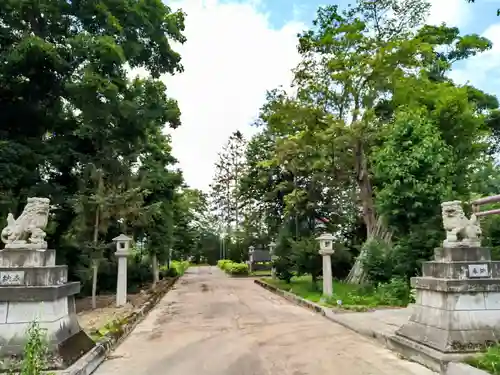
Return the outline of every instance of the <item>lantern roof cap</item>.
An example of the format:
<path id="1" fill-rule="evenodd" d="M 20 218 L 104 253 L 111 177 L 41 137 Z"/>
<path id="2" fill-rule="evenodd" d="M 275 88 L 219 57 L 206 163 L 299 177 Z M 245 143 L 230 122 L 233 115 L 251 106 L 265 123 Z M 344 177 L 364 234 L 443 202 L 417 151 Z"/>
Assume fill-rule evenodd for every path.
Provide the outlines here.
<path id="1" fill-rule="evenodd" d="M 121 241 L 130 241 L 133 239 L 129 237 L 122 233 L 118 236 L 112 239 L 112 240 L 116 242 Z"/>
<path id="2" fill-rule="evenodd" d="M 335 239 L 335 238 L 332 234 L 328 233 L 325 233 L 321 234 L 318 238 L 317 236 L 316 240 L 330 240 L 330 241 Z"/>

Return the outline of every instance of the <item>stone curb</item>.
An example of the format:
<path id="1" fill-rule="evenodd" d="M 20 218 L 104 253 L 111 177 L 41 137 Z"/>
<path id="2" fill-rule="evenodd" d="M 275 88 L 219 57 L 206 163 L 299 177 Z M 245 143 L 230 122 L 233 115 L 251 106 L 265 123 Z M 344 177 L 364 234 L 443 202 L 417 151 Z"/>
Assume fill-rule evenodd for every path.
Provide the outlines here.
<path id="1" fill-rule="evenodd" d="M 319 305 L 302 298 L 292 293 L 285 291 L 256 278 L 253 282 L 264 288 L 276 294 L 281 296 L 290 301 L 296 304 L 309 309 L 321 315 L 326 316 L 327 312 L 323 307 Z"/>
<path id="2" fill-rule="evenodd" d="M 392 335 L 381 334 L 370 330 L 354 326 L 338 318 L 337 315 L 341 315 L 343 313 L 338 313 L 313 302 L 306 300 L 290 292 L 285 291 L 261 280 L 257 279 L 253 281 L 260 286 L 276 294 L 281 296 L 291 302 L 303 307 L 305 307 L 346 328 L 366 337 L 373 338 L 387 348 L 392 350 L 393 348 L 389 341 Z M 442 374 L 445 375 L 492 375 L 482 370 L 478 369 L 464 363 L 449 362 L 445 370 Z"/>
<path id="3" fill-rule="evenodd" d="M 122 327 L 122 332 L 118 337 L 110 333 L 104 336 L 89 352 L 85 354 L 72 365 L 68 368 L 64 370 L 52 371 L 47 371 L 43 373 L 46 375 L 91 375 L 106 358 L 109 353 L 122 342 L 124 341 L 133 330 L 157 304 L 176 284 L 180 277 L 175 277 L 165 289 L 159 293 L 152 295 L 139 309 L 132 312 L 123 319 L 128 322 Z"/>
<path id="4" fill-rule="evenodd" d="M 450 362 L 447 367 L 445 374 L 446 375 L 491 375 L 491 374 L 483 370 L 478 369 L 464 363 Z"/>

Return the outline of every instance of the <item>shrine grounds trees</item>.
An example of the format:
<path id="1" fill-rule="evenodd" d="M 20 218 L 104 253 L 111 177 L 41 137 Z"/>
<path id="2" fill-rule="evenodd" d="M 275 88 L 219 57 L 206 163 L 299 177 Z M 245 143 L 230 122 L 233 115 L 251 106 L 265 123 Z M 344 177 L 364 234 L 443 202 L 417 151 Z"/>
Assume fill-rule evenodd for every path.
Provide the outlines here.
<path id="1" fill-rule="evenodd" d="M 129 284 L 136 288 L 143 283 L 159 279 L 159 265 L 168 264 L 169 258 L 186 259 L 193 248 L 202 246 L 211 229 L 206 223 L 194 225 L 192 218 L 202 208 L 198 202 L 204 199 L 202 193 L 193 198 L 192 190 L 186 187 L 171 151 L 171 139 L 162 132 L 164 127 L 176 128 L 181 125 L 177 101 L 169 96 L 167 87 L 159 80 L 160 74 L 177 74 L 183 71 L 181 57 L 171 46 L 173 42 L 184 43 L 184 12 L 172 10 L 161 1 L 52 1 L 7 0 L 0 3 L 0 124 L 0 219 L 3 225 L 8 212 L 18 215 L 28 196 L 48 196 L 54 206 L 48 230 L 49 247 L 57 249 L 58 262 L 68 264 L 71 279 L 81 280 L 84 293 L 111 290 L 116 287 L 116 267 L 111 239 L 122 231 L 132 235 L 136 239 L 129 271 Z M 130 68 L 146 68 L 149 78 L 134 78 L 129 75 Z"/>
<path id="2" fill-rule="evenodd" d="M 491 48 L 491 41 L 477 35 L 463 35 L 456 27 L 424 25 L 429 4 L 423 0 L 358 0 L 345 10 L 331 4 L 320 8 L 310 30 L 303 31 L 297 40 L 301 61 L 294 71 L 294 94 L 278 89 L 270 91 L 256 121 L 257 133 L 248 140 L 239 132 L 234 132 L 220 156 L 210 194 L 187 188 L 171 151 L 171 139 L 161 130 L 181 126 L 178 105 L 158 76 L 183 72 L 180 55 L 172 49 L 172 42 L 184 43 L 184 14 L 157 0 L 146 1 L 86 2 L 8 0 L 0 3 L 0 183 L 0 218 L 6 218 L 9 211 L 17 214 L 28 196 L 49 196 L 54 206 L 47 237 L 51 246 L 57 249 L 58 262 L 69 264 L 71 277 L 82 281 L 86 293 L 114 288 L 112 238 L 124 231 L 136 238 L 129 274 L 133 284 L 158 281 L 170 260 L 192 259 L 215 264 L 222 256 L 239 263 L 247 259 L 248 246 L 263 248 L 275 240 L 277 276 L 285 280 L 307 274 L 314 281 L 321 276 L 321 262 L 313 238 L 327 230 L 337 238 L 332 270 L 335 277 L 356 284 L 395 284 L 419 272 L 420 262 L 429 258 L 442 237 L 439 203 L 444 200 L 473 198 L 498 193 L 500 171 L 493 158 L 498 149 L 500 118 L 497 98 L 469 85 L 459 85 L 447 77 L 454 64 Z M 485 240 L 495 249 L 500 247 L 500 218 L 484 219 Z M 150 75 L 146 78 L 129 77 L 130 68 L 144 67 Z"/>
<path id="3" fill-rule="evenodd" d="M 447 76 L 455 63 L 490 49 L 491 41 L 477 35 L 463 35 L 456 27 L 425 25 L 429 3 L 423 0 L 397 0 L 377 1 L 359 0 L 344 10 L 335 5 L 320 7 L 311 29 L 299 35 L 298 49 L 303 59 L 294 71 L 295 83 L 293 95 L 281 89 L 271 90 L 255 124 L 259 131 L 245 144 L 245 161 L 238 178 L 238 202 L 241 207 L 251 206 L 257 217 L 251 233 L 234 231 L 229 238 L 234 243 L 277 242 L 277 275 L 287 283 L 296 276 L 312 274 L 312 286 L 321 272 L 321 262 L 312 239 L 324 230 L 336 236 L 336 252 L 332 259 L 334 276 L 353 284 L 389 285 L 382 288 L 395 290 L 420 271 L 420 261 L 429 260 L 443 236 L 440 207 L 442 201 L 458 199 L 466 202 L 475 197 L 500 193 L 496 180 L 500 171 L 492 156 L 498 146 L 498 98 L 469 85 L 458 85 Z M 485 223 L 485 237 L 497 247 L 498 225 L 494 218 Z M 318 228 L 318 219 L 326 219 L 326 228 Z"/>

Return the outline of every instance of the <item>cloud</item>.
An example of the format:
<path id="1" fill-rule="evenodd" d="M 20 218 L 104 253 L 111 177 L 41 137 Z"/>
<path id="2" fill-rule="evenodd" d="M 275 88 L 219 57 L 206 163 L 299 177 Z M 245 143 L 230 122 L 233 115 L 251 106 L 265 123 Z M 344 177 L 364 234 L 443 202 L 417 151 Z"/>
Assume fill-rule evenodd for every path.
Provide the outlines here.
<path id="1" fill-rule="evenodd" d="M 185 34 L 187 38 L 185 45 L 175 47 L 181 54 L 185 72 L 172 77 L 163 77 L 169 95 L 178 100 L 182 113 L 182 125 L 179 129 L 167 131 L 172 135 L 174 156 L 178 159 L 186 181 L 192 187 L 206 190 L 212 179 L 217 155 L 231 133 L 240 129 L 248 138 L 256 131 L 250 125 L 264 102 L 266 90 L 282 85 L 287 86 L 292 78 L 291 69 L 297 65 L 299 58 L 296 48 L 296 34 L 306 28 L 306 24 L 296 21 L 305 8 L 294 5 L 294 18 L 278 29 L 273 28 L 266 13 L 262 11 L 262 2 L 258 0 L 223 2 L 219 0 L 175 0 L 168 5 L 173 9 L 181 8 L 187 13 Z M 469 20 L 466 0 L 433 0 L 429 23 L 438 24 L 442 22 L 460 26 Z M 136 71 L 131 74 L 144 74 L 144 72 Z"/>
<path id="2" fill-rule="evenodd" d="M 470 58 L 463 62 L 458 63 L 449 75 L 456 83 L 463 84 L 468 83 L 488 92 L 493 93 L 500 94 L 500 79 L 496 73 L 500 68 L 500 23 L 490 25 L 482 32 L 482 36 L 486 37 L 492 41 L 493 45 L 492 49 L 481 54 Z M 428 22 L 432 24 L 439 24 L 443 21 L 450 26 L 455 26 L 459 27 L 462 33 L 467 33 L 473 16 L 481 18 L 480 9 L 477 4 L 470 4 L 463 0 L 431 0 L 432 6 Z M 498 0 L 488 0 L 491 2 L 498 2 Z"/>
<path id="3" fill-rule="evenodd" d="M 464 27 L 470 20 L 470 6 L 474 6 L 467 3 L 466 0 L 430 0 L 431 6 L 430 14 L 426 22 L 433 25 L 438 25 L 444 22 L 445 23 L 450 26 Z"/>
<path id="4" fill-rule="evenodd" d="M 493 44 L 492 49 L 481 54 L 470 58 L 463 63 L 460 67 L 453 70 L 449 75 L 455 82 L 462 84 L 469 83 L 482 90 L 499 95 L 500 93 L 500 77 L 497 75 L 500 68 L 500 22 L 489 26 L 481 35 L 491 40 Z"/>
<path id="5" fill-rule="evenodd" d="M 276 31 L 269 23 L 268 15 L 258 12 L 259 1 L 243 3 L 222 3 L 217 0 L 183 0 L 169 3 L 172 9 L 182 8 L 187 14 L 186 31 L 187 43 L 176 49 L 181 53 L 185 72 L 176 76 L 164 78 L 169 95 L 178 100 L 182 113 L 182 127 L 168 132 L 172 135 L 174 156 L 178 159 L 187 183 L 192 187 L 206 190 L 212 179 L 214 172 L 213 168 L 217 154 L 232 132 L 239 130 L 248 136 L 256 131 L 249 125 L 257 117 L 260 106 L 264 103 L 266 90 L 290 83 L 292 76 L 290 71 L 299 61 L 296 45 L 297 41 L 296 34 L 307 26 L 298 22 L 289 22 Z"/>

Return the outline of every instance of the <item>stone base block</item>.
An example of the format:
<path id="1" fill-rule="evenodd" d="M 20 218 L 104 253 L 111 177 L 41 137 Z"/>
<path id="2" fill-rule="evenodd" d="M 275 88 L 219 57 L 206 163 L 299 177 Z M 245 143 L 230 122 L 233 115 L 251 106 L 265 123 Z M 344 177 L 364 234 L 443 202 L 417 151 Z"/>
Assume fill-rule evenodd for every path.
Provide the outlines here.
<path id="1" fill-rule="evenodd" d="M 0 287 L 12 285 L 25 286 L 45 286 L 62 285 L 67 283 L 68 275 L 68 267 L 64 265 L 60 265 L 56 266 L 36 267 L 20 267 L 13 269 L 0 267 Z"/>
<path id="2" fill-rule="evenodd" d="M 443 292 L 454 293 L 469 293 L 492 292 L 500 292 L 500 278 L 487 278 L 465 279 L 452 279 L 428 277 L 412 277 L 411 282 L 412 286 L 418 290 L 426 290 Z"/>
<path id="3" fill-rule="evenodd" d="M 409 322 L 401 327 L 396 334 L 444 353 L 474 352 L 482 349 L 500 340 L 500 292 L 481 292 L 475 293 L 451 292 L 423 289 L 417 289 L 416 303 L 413 307 Z"/>
<path id="4" fill-rule="evenodd" d="M 27 330 L 33 321 L 37 321 L 41 328 L 46 330 L 46 337 L 51 348 L 54 349 L 65 340 L 81 331 L 77 318 L 75 307 L 74 297 L 64 297 L 53 301 L 39 302 L 6 302 L 0 303 L 0 356 L 22 354 L 23 348 L 27 338 Z"/>
<path id="5" fill-rule="evenodd" d="M 440 262 L 470 262 L 491 261 L 491 252 L 489 248 L 477 247 L 457 247 L 455 248 L 436 248 L 434 251 L 434 255 L 435 261 Z"/>
<path id="6" fill-rule="evenodd" d="M 445 292 L 421 289 L 422 290 L 417 290 L 415 308 L 419 307 L 420 308 L 428 307 L 440 310 L 457 311 L 455 312 L 463 311 L 492 310 L 496 310 L 500 312 L 500 292 L 485 292 L 469 293 Z"/>
<path id="7" fill-rule="evenodd" d="M 422 267 L 424 277 L 442 278 L 449 279 L 466 279 L 473 278 L 476 276 L 471 274 L 471 266 L 473 272 L 475 271 L 484 270 L 484 273 L 476 277 L 481 278 L 500 278 L 500 261 L 484 261 L 452 262 L 439 262 L 436 261 L 432 262 L 425 262 Z"/>
<path id="8" fill-rule="evenodd" d="M 55 266 L 56 260 L 56 254 L 55 250 L 51 250 L 39 251 L 31 249 L 5 249 L 0 251 L 0 267 L 5 268 L 28 267 L 32 267 Z"/>
<path id="9" fill-rule="evenodd" d="M 432 348 L 442 353 L 473 353 L 484 349 L 500 340 L 500 330 L 485 329 L 479 330 L 453 330 L 441 329 L 433 326 L 429 326 L 419 323 L 411 321 L 401 327 L 396 331 L 396 335 L 404 337 L 412 341 Z"/>
<path id="10" fill-rule="evenodd" d="M 461 362 L 474 355 L 470 353 L 443 353 L 425 345 L 420 344 L 414 341 L 398 335 L 390 336 L 387 342 L 389 348 L 399 353 L 404 358 L 422 365 L 438 373 L 444 374 L 447 367 L 450 362 Z"/>

